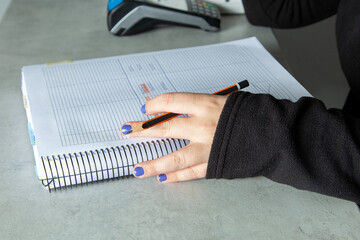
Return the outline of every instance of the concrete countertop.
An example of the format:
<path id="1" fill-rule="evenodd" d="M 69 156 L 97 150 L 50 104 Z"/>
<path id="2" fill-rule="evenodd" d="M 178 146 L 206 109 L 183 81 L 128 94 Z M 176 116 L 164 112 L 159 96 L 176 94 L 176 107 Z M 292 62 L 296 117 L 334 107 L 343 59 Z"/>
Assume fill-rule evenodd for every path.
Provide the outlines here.
<path id="1" fill-rule="evenodd" d="M 164 27 L 130 37 L 115 37 L 108 33 L 106 25 L 106 0 L 81 0 L 77 1 L 65 0 L 13 0 L 0 25 L 0 133 L 1 138 L 0 147 L 0 239 L 205 239 L 360 239 L 360 215 L 355 204 L 278 184 L 261 177 L 241 180 L 200 180 L 171 184 L 159 184 L 155 178 L 141 179 L 130 178 L 123 180 L 104 182 L 49 193 L 36 179 L 34 168 L 34 158 L 27 131 L 27 122 L 21 96 L 21 66 L 69 59 L 75 60 L 194 46 L 223 42 L 254 36 L 286 67 L 286 62 L 270 29 L 251 26 L 244 16 L 225 16 L 222 21 L 222 28 L 220 32 L 211 33 L 196 29 L 181 27 Z"/>

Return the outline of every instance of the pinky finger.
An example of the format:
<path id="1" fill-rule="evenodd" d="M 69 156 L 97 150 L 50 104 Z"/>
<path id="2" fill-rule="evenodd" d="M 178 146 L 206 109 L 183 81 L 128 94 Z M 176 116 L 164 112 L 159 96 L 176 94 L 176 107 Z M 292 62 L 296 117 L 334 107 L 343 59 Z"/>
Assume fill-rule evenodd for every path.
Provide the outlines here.
<path id="1" fill-rule="evenodd" d="M 183 181 L 194 180 L 195 179 L 204 178 L 206 174 L 207 168 L 208 163 L 206 162 L 183 169 L 163 174 L 158 175 L 157 178 L 159 182 L 167 183 Z"/>

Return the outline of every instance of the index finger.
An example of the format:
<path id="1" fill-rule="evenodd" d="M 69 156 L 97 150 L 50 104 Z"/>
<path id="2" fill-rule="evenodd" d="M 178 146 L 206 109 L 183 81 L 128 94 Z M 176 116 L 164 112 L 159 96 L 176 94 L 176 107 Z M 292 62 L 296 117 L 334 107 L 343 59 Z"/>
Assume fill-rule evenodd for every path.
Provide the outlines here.
<path id="1" fill-rule="evenodd" d="M 145 110 L 146 114 L 154 114 L 166 112 L 170 112 L 174 113 L 183 114 L 195 115 L 198 113 L 203 111 L 204 107 L 211 105 L 215 102 L 218 102 L 215 100 L 222 97 L 209 94 L 189 93 L 167 93 L 158 96 L 148 101 L 145 105 Z"/>

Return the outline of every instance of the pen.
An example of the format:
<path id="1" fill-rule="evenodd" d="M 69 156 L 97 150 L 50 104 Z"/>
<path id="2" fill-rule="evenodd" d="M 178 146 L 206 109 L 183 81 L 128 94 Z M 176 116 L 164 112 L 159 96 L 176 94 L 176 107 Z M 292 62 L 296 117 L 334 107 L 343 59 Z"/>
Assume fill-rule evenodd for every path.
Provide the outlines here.
<path id="1" fill-rule="evenodd" d="M 144 122 L 143 123 L 138 125 L 128 132 L 128 134 L 134 132 L 141 131 L 152 127 L 163 122 L 170 120 L 182 114 L 167 112 Z M 227 95 L 231 93 L 249 86 L 249 81 L 245 80 L 216 92 L 212 94 L 214 95 Z"/>

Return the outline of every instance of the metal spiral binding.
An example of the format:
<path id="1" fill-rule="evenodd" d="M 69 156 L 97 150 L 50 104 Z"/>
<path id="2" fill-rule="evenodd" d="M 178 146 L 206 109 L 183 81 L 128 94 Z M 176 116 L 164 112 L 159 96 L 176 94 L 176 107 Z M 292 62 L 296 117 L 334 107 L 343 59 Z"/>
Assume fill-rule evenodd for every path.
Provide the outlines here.
<path id="1" fill-rule="evenodd" d="M 83 185 L 100 181 L 106 181 L 125 178 L 131 176 L 133 167 L 138 163 L 158 158 L 180 149 L 188 144 L 186 140 L 170 139 L 161 139 L 157 140 L 149 141 L 128 145 L 119 146 L 102 149 L 98 149 L 91 151 L 53 156 L 41 157 L 42 164 L 45 174 L 45 179 L 41 180 L 43 185 L 48 188 L 49 192 L 53 190 L 68 188 L 69 187 Z"/>

